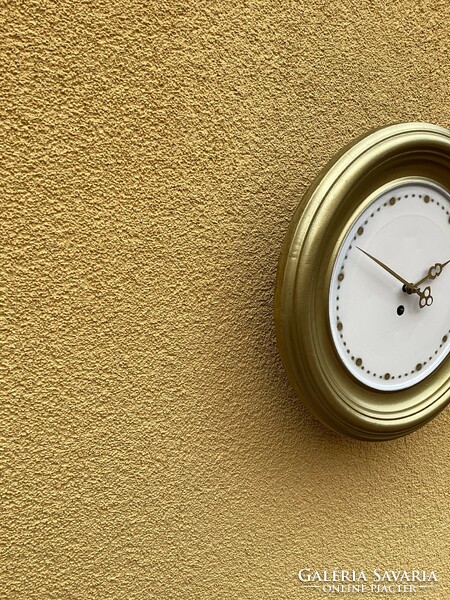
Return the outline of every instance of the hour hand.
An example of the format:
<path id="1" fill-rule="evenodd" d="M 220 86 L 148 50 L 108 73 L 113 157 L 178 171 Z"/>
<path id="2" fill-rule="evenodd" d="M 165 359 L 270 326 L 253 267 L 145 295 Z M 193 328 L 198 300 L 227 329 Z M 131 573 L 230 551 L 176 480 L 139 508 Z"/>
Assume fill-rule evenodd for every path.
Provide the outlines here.
<path id="1" fill-rule="evenodd" d="M 423 283 L 429 280 L 433 280 L 441 274 L 445 266 L 450 263 L 450 259 L 444 263 L 437 263 L 429 269 L 428 274 L 413 286 L 413 287 L 417 288 L 419 286 Z"/>

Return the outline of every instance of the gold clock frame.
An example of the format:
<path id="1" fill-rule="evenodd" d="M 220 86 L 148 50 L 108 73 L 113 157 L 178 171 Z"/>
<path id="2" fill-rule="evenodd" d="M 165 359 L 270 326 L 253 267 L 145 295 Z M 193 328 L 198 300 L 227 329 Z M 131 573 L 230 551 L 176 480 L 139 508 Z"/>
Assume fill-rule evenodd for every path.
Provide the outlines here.
<path id="1" fill-rule="evenodd" d="M 279 349 L 287 374 L 298 394 L 313 414 L 331 428 L 352 437 L 370 441 L 390 440 L 405 435 L 419 428 L 439 413 L 450 402 L 450 355 L 424 380 L 409 388 L 398 391 L 379 391 L 366 386 L 353 377 L 341 361 L 334 346 L 329 323 L 328 308 L 331 274 L 338 251 L 350 227 L 371 198 L 390 183 L 403 178 L 425 178 L 450 191 L 450 131 L 442 127 L 426 123 L 401 123 L 377 129 L 359 138 L 342 150 L 324 169 L 308 190 L 293 216 L 281 252 L 277 276 L 274 313 Z"/>

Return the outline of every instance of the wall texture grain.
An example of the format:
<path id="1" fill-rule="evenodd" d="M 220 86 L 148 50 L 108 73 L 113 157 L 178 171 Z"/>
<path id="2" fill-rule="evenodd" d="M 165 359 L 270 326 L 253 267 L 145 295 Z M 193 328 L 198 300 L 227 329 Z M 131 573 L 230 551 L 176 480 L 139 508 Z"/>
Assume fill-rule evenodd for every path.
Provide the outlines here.
<path id="1" fill-rule="evenodd" d="M 6 1 L 2 3 L 2 220 L 3 326 L 2 413 L 3 513 L 1 597 L 24 599 L 285 599 L 318 597 L 318 592 L 301 589 L 296 575 L 299 568 L 434 569 L 440 579 L 432 598 L 450 597 L 450 411 L 409 437 L 379 445 L 355 441 L 330 432 L 308 415 L 288 383 L 277 352 L 272 313 L 275 274 L 281 242 L 296 205 L 317 173 L 342 146 L 370 128 L 395 122 L 423 120 L 450 127 L 450 6 L 447 0 L 328 0 L 260 2 L 173 1 Z"/>

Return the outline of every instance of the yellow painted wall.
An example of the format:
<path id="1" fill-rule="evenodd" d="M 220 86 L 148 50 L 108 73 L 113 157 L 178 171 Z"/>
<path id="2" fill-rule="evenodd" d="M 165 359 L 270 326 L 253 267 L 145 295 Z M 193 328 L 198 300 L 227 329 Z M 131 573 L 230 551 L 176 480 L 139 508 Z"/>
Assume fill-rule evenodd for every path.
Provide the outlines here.
<path id="1" fill-rule="evenodd" d="M 272 307 L 278 253 L 293 210 L 317 173 L 342 146 L 370 128 L 394 122 L 423 120 L 450 127 L 450 6 L 447 0 L 258 2 L 35 1 L 23 2 L 3 2 L 2 158 L 3 288 L 6 293 L 2 417 L 4 440 L 2 597 L 24 599 L 267 599 L 320 598 L 320 593 L 301 589 L 295 575 L 300 568 L 432 568 L 440 578 L 433 599 L 450 598 L 450 411 L 407 438 L 380 444 L 358 442 L 330 432 L 308 415 L 288 384 L 276 347 Z"/>

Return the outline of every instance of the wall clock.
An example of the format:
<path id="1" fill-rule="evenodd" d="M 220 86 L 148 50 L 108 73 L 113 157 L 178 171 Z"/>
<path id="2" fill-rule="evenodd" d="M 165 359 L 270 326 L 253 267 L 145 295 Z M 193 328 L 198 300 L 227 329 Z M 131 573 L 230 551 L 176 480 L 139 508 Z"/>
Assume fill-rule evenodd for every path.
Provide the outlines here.
<path id="1" fill-rule="evenodd" d="M 342 433 L 364 440 L 387 440 L 410 433 L 426 423 L 444 408 L 450 399 L 450 130 L 427 123 L 404 123 L 381 128 L 359 138 L 343 150 L 327 165 L 304 197 L 293 217 L 280 255 L 275 298 L 275 319 L 280 352 L 289 377 L 306 406 L 325 424 Z"/>

